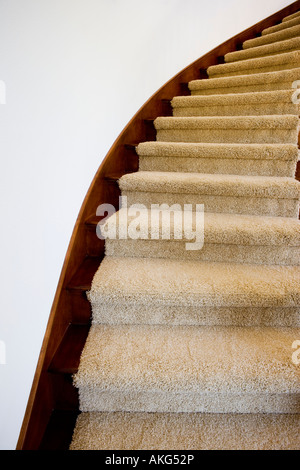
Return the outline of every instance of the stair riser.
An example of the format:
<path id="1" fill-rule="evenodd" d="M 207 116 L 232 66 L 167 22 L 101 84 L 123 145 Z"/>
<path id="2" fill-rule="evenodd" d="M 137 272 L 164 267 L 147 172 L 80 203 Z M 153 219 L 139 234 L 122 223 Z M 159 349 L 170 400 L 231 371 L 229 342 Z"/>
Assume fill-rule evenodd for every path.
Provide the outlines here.
<path id="1" fill-rule="evenodd" d="M 275 307 L 211 307 L 171 306 L 162 304 L 158 305 L 152 302 L 146 306 L 142 304 L 131 303 L 126 299 L 123 303 L 104 300 L 103 302 L 100 297 L 97 302 L 92 303 L 94 324 L 103 324 L 116 325 L 120 324 L 169 325 L 224 326 L 250 327 L 254 326 L 287 327 L 296 327 L 300 326 L 300 307 L 291 307 L 285 308 Z"/>
<path id="2" fill-rule="evenodd" d="M 289 70 L 295 68 L 300 68 L 300 62 L 298 59 L 297 61 L 285 62 L 274 65 L 261 65 L 260 67 L 250 64 L 242 68 L 234 67 L 233 71 L 228 69 L 225 65 L 233 65 L 231 64 L 224 64 L 224 66 L 218 66 L 218 70 L 211 69 L 213 68 L 208 69 L 208 74 L 210 78 L 228 77 L 232 76 L 249 75 L 270 72 L 280 71 L 285 70 Z"/>
<path id="3" fill-rule="evenodd" d="M 162 240 L 158 241 L 154 240 L 110 240 L 106 239 L 106 253 L 108 256 L 127 257 L 144 257 L 195 260 L 214 262 L 226 262 L 253 264 L 278 265 L 300 265 L 300 247 L 261 246 L 214 244 L 204 243 L 202 250 L 186 250 L 186 241 Z M 194 242 L 191 239 L 190 243 Z"/>
<path id="4" fill-rule="evenodd" d="M 299 17 L 287 22 L 281 23 L 279 24 L 263 30 L 262 33 L 263 36 L 277 32 L 282 31 L 288 28 L 299 25 L 300 23 L 300 17 Z"/>
<path id="5" fill-rule="evenodd" d="M 164 203 L 170 205 L 179 204 L 183 207 L 184 204 L 193 204 L 194 208 L 198 204 L 204 204 L 205 212 L 226 213 L 231 213 L 248 215 L 261 215 L 277 217 L 298 217 L 299 204 L 298 200 L 290 199 L 261 198 L 245 197 L 214 196 L 193 194 L 171 193 L 166 193 L 162 195 L 162 193 L 152 192 L 123 191 L 122 196 L 127 196 L 126 207 L 136 204 L 142 204 L 147 208 L 151 208 L 151 204 L 160 204 Z"/>
<path id="6" fill-rule="evenodd" d="M 189 172 L 213 174 L 232 174 L 239 175 L 262 176 L 271 176 L 294 177 L 296 169 L 296 162 L 292 161 L 264 160 L 230 159 L 206 158 L 162 157 L 148 157 L 144 156 L 139 158 L 140 171 L 155 171 L 178 172 Z"/>
<path id="7" fill-rule="evenodd" d="M 299 80 L 300 74 L 300 69 L 295 66 L 290 67 L 296 67 L 289 70 L 286 70 L 265 74 L 264 73 L 255 75 L 255 74 L 233 77 L 217 79 L 212 78 L 204 80 L 196 80 L 189 82 L 189 87 L 192 95 L 201 94 L 205 95 L 218 94 L 253 92 L 273 91 L 280 90 L 291 90 L 294 81 Z M 214 73 L 214 68 L 210 70 Z M 219 66 L 219 71 L 221 70 Z"/>
<path id="8" fill-rule="evenodd" d="M 283 18 L 282 22 L 284 23 L 293 19 L 298 18 L 300 17 L 300 12 L 298 11 L 294 13 L 285 17 L 286 18 Z"/>
<path id="9" fill-rule="evenodd" d="M 192 90 L 191 93 L 192 96 L 196 96 L 200 95 L 205 96 L 219 94 L 225 94 L 223 95 L 230 94 L 238 93 L 261 92 L 267 91 L 286 90 L 291 89 L 292 81 L 288 81 L 284 81 L 271 83 L 267 83 L 254 85 L 249 85 L 245 84 L 241 86 L 230 86 L 230 84 L 226 87 L 222 87 L 218 88 L 217 85 L 213 88 L 209 89 L 209 88 L 206 89 Z M 299 72 L 294 80 L 298 80 L 300 76 Z"/>
<path id="10" fill-rule="evenodd" d="M 166 142 L 173 142 L 214 143 L 288 143 L 295 144 L 298 140 L 298 130 L 282 129 L 216 129 L 159 129 L 157 132 L 157 141 Z"/>
<path id="11" fill-rule="evenodd" d="M 277 43 L 263 46 L 259 47 L 254 47 L 249 49 L 245 49 L 240 51 L 236 51 L 225 55 L 225 63 L 231 63 L 243 60 L 261 58 L 270 56 L 274 56 L 286 53 L 288 53 L 300 50 L 300 38 L 296 37 L 298 38 L 293 38 L 287 41 L 281 41 Z"/>
<path id="12" fill-rule="evenodd" d="M 271 115 L 277 115 L 288 114 L 299 115 L 299 106 L 291 102 L 285 103 L 271 104 L 265 103 L 252 105 L 250 102 L 248 105 L 220 106 L 213 106 L 173 107 L 173 117 L 183 117 L 206 116 L 238 116 Z"/>
<path id="13" fill-rule="evenodd" d="M 246 41 L 243 44 L 243 49 L 246 49 L 254 47 L 258 47 L 264 45 L 271 44 L 275 42 L 293 38 L 299 36 L 300 36 L 300 28 L 299 24 L 294 26 L 272 34 L 266 35 Z"/>
<path id="14" fill-rule="evenodd" d="M 300 415 L 275 414 L 271 415 L 246 414 L 200 414 L 168 413 L 164 414 L 134 413 L 88 413 L 80 415 L 74 435 L 71 450 L 77 450 L 86 449 L 90 450 L 111 449 L 144 449 L 175 450 L 179 448 L 188 451 L 192 449 L 204 450 L 299 450 L 299 435 Z"/>
<path id="15" fill-rule="evenodd" d="M 154 306 L 163 308 L 167 306 L 175 308 L 181 307 L 186 309 L 191 307 L 195 309 L 228 307 L 233 308 L 255 307 L 282 308 L 294 308 L 300 306 L 300 298 L 298 286 L 299 267 L 293 266 L 286 267 L 250 265 L 215 263 L 202 263 L 192 261 L 148 258 L 124 258 L 106 257 L 94 277 L 92 286 L 88 296 L 93 307 L 109 305 L 119 305 L 121 309 L 125 308 L 131 309 L 134 305 L 138 308 L 145 307 L 146 311 L 143 315 L 148 316 L 148 309 Z M 195 335 L 202 332 L 192 330 Z M 158 329 L 159 334 L 163 334 L 163 330 Z M 290 359 L 290 348 L 287 355 Z M 299 332 L 294 332 L 297 337 Z"/>
<path id="16" fill-rule="evenodd" d="M 215 413 L 287 413 L 291 414 L 300 412 L 300 395 L 294 394 L 286 395 L 280 394 L 276 395 L 264 394 L 248 394 L 230 395 L 215 394 L 204 395 L 197 393 L 175 393 L 170 391 L 166 392 L 136 392 L 133 390 L 129 392 L 111 390 L 103 391 L 92 388 L 85 388 L 82 395 L 80 388 L 79 393 L 81 398 L 80 403 L 80 407 L 81 411 L 121 411 L 144 412 L 192 412 Z"/>
<path id="17" fill-rule="evenodd" d="M 297 144 L 289 145 L 284 144 L 274 145 L 267 144 L 263 145 L 259 144 L 255 145 L 236 144 L 192 144 L 181 143 L 177 144 L 171 143 L 161 143 L 153 141 L 151 142 L 142 142 L 137 146 L 136 151 L 140 158 L 166 158 L 181 158 L 212 159 L 216 160 L 221 159 L 232 160 L 251 160 L 259 161 L 263 160 L 282 161 L 292 161 L 297 162 L 299 158 L 299 150 Z"/>

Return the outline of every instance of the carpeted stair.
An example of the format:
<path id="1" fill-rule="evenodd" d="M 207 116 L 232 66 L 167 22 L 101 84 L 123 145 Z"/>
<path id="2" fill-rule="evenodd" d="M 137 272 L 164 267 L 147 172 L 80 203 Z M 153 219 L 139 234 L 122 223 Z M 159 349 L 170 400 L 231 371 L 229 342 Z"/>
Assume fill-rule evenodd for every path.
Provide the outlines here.
<path id="1" fill-rule="evenodd" d="M 300 338 L 300 225 L 298 220 L 300 185 L 294 176 L 298 159 L 299 105 L 292 101 L 292 83 L 300 78 L 300 11 L 283 19 L 282 23 L 262 31 L 261 36 L 244 42 L 243 49 L 225 54 L 225 63 L 208 67 L 208 78 L 189 82 L 190 96 L 177 96 L 172 99 L 173 117 L 158 117 L 154 122 L 157 140 L 137 145 L 139 172 L 124 175 L 119 181 L 123 207 L 100 226 L 105 239 L 106 255 L 94 277 L 88 296 L 92 307 L 92 324 L 73 383 L 79 391 L 81 413 L 77 420 L 70 449 L 300 449 L 300 366 L 292 362 L 293 343 Z M 178 206 L 186 208 L 191 221 L 190 232 L 182 234 L 182 218 Z M 204 204 L 204 233 L 198 223 L 202 213 L 197 207 Z M 198 240 L 200 249 L 193 245 Z"/>

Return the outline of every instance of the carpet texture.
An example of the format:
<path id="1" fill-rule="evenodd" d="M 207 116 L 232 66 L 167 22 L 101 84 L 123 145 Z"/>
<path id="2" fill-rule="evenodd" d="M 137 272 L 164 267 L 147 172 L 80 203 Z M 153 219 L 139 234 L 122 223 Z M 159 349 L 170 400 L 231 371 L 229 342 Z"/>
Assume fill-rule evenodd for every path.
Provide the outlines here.
<path id="1" fill-rule="evenodd" d="M 290 69 L 293 68 L 298 68 L 300 65 L 300 50 L 289 52 L 287 52 L 275 55 L 271 55 L 264 57 L 244 59 L 245 60 L 238 60 L 235 62 L 221 64 L 208 67 L 207 72 L 210 78 L 239 75 L 254 74 L 265 72 L 270 72 Z"/>
<path id="2" fill-rule="evenodd" d="M 295 25 L 288 28 L 259 37 L 254 39 L 248 40 L 243 43 L 243 49 L 246 49 L 272 43 L 276 41 L 281 41 L 292 38 L 292 37 L 296 37 L 300 36 L 300 24 Z"/>
<path id="3" fill-rule="evenodd" d="M 84 449 L 91 450 L 106 449 L 133 450 L 137 449 L 146 450 L 222 450 L 226 449 L 237 450 L 284 450 L 288 448 L 292 450 L 299 450 L 298 436 L 300 424 L 300 415 L 271 414 L 215 414 L 193 413 L 152 413 L 100 412 L 98 413 L 82 413 L 79 417 L 72 444 L 70 450 L 79 450 Z M 131 431 L 125 433 L 124 428 Z"/>
<path id="4" fill-rule="evenodd" d="M 204 221 L 204 247 L 200 250 L 186 250 L 186 244 L 191 241 L 189 234 L 184 232 L 184 218 L 179 214 L 166 212 L 162 224 L 158 225 L 158 218 L 163 216 L 163 211 L 159 212 L 156 217 L 151 216 L 150 210 L 141 210 L 136 214 L 131 214 L 130 210 L 122 209 L 117 213 L 113 215 L 102 228 L 102 234 L 106 240 L 106 255 L 121 257 L 150 257 L 180 259 L 180 258 L 206 261 L 261 264 L 296 265 L 300 264 L 300 228 L 297 220 L 291 218 L 259 217 L 241 216 L 234 214 L 220 214 L 206 213 Z M 200 240 L 202 228 L 193 217 L 191 221 L 191 230 L 195 240 Z M 130 240 L 122 238 L 123 233 L 128 233 L 138 225 L 138 229 L 135 238 Z"/>
<path id="5" fill-rule="evenodd" d="M 189 82 L 190 96 L 175 96 L 171 101 L 172 115 L 155 118 L 156 141 L 138 143 L 139 171 L 122 176 L 118 182 L 122 195 L 120 209 L 101 223 L 99 229 L 105 242 L 105 256 L 94 276 L 88 297 L 92 310 L 92 323 L 74 382 L 79 391 L 80 413 L 74 431 L 70 450 L 126 449 L 223 449 L 300 450 L 300 365 L 294 357 L 296 340 L 300 340 L 300 236 L 299 211 L 300 185 L 295 176 L 298 159 L 299 105 L 294 99 L 293 81 L 300 80 L 300 12 L 285 17 L 280 24 L 264 29 L 260 36 L 244 41 L 243 49 L 225 54 L 225 63 L 208 67 L 208 78 Z"/>
<path id="6" fill-rule="evenodd" d="M 300 295 L 298 291 L 298 285 L 300 269 L 298 266 L 272 266 L 226 263 L 209 263 L 181 260 L 107 257 L 96 274 L 89 295 L 91 302 L 97 304 L 103 304 L 106 300 L 124 304 L 128 302 L 141 304 L 150 308 L 154 304 L 190 306 L 275 306 L 298 306 Z M 126 269 L 131 273 L 129 277 Z"/>
<path id="7" fill-rule="evenodd" d="M 293 115 L 258 116 L 194 117 L 157 117 L 154 122 L 158 141 L 177 142 L 240 143 L 295 143 L 299 130 L 299 118 Z"/>
<path id="8" fill-rule="evenodd" d="M 188 83 L 192 95 L 207 95 L 240 93 L 259 92 L 281 90 L 290 90 L 293 82 L 299 79 L 300 73 L 300 68 L 289 69 L 276 72 L 256 73 L 249 75 L 241 75 L 212 78 L 208 80 L 194 80 Z"/>
<path id="9" fill-rule="evenodd" d="M 79 389 L 82 411 L 208 412 L 227 413 L 300 413 L 299 373 L 292 363 L 290 355 L 290 345 L 300 333 L 300 329 L 252 328 L 211 327 L 147 325 L 93 325 L 81 359 L 81 367 L 74 382 Z"/>
<path id="10" fill-rule="evenodd" d="M 298 146 L 294 145 L 272 144 L 226 144 L 204 143 L 158 142 L 146 142 L 138 145 L 136 150 L 139 156 L 139 166 L 141 171 L 176 172 L 191 173 L 222 174 L 230 174 L 256 176 L 283 176 L 294 177 L 299 156 Z"/>
<path id="11" fill-rule="evenodd" d="M 299 11 L 286 17 L 282 20 L 283 23 L 287 21 L 289 21 L 295 18 L 299 18 L 300 17 L 300 13 Z"/>
<path id="12" fill-rule="evenodd" d="M 299 266 L 272 266 L 225 263 L 213 263 L 172 259 L 159 259 L 106 257 L 101 267 L 95 275 L 89 297 L 93 310 L 93 322 L 114 324 L 123 323 L 157 323 L 211 325 L 217 317 L 217 324 L 251 325 L 252 320 L 256 325 L 265 323 L 281 326 L 294 322 L 299 326 Z"/>
<path id="13" fill-rule="evenodd" d="M 188 117 L 199 116 L 235 116 L 276 115 L 293 114 L 299 116 L 299 104 L 293 103 L 292 98 L 293 90 L 277 90 L 279 91 L 258 92 L 235 94 L 225 94 L 206 96 L 191 96 L 177 97 L 173 98 L 171 104 L 173 108 L 173 116 L 184 116 Z"/>
<path id="14" fill-rule="evenodd" d="M 225 55 L 225 62 L 232 62 L 254 58 L 263 57 L 278 54 L 285 52 L 290 52 L 299 50 L 300 42 L 300 37 L 292 37 L 294 38 L 279 41 L 275 43 L 268 44 L 245 49 L 240 51 L 236 51 Z"/>
<path id="15" fill-rule="evenodd" d="M 271 34 L 275 32 L 281 31 L 287 28 L 289 28 L 300 24 L 300 16 L 298 16 L 294 18 L 278 24 L 268 28 L 264 29 L 261 34 L 264 36 L 265 35 Z"/>
<path id="16" fill-rule="evenodd" d="M 127 205 L 140 204 L 150 209 L 153 204 L 165 203 L 169 205 L 178 204 L 183 208 L 185 204 L 192 204 L 194 208 L 198 204 L 204 204 L 207 212 L 246 214 L 285 217 L 297 217 L 299 206 L 299 184 L 295 179 L 284 177 L 279 178 L 275 177 L 205 174 L 170 172 L 140 172 L 126 175 L 122 177 L 119 184 L 122 191 L 122 202 L 126 196 Z"/>

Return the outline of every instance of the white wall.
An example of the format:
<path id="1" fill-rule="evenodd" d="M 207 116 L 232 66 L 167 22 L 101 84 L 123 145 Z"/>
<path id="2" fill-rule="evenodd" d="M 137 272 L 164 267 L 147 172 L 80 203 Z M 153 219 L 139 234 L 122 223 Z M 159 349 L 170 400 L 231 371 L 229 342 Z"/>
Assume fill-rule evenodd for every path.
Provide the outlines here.
<path id="1" fill-rule="evenodd" d="M 6 365 L 0 364 L 0 449 L 14 449 L 16 444 L 56 286 L 75 220 L 89 185 L 100 163 L 115 139 L 140 106 L 166 81 L 187 65 L 222 42 L 292 2 L 276 0 L 150 0 L 0 0 L 0 78 L 6 85 L 6 105 L 0 104 L 1 218 L 0 249 L 1 268 L 0 331 L 1 347 L 5 343 Z"/>

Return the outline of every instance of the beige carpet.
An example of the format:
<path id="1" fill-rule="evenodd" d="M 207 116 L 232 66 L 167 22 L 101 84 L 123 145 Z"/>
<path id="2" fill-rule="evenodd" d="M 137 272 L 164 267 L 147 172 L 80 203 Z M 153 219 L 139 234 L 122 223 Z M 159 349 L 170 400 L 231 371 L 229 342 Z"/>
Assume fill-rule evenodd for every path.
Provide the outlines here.
<path id="1" fill-rule="evenodd" d="M 172 101 L 173 115 L 155 119 L 156 141 L 139 143 L 139 172 L 122 176 L 119 183 L 122 194 L 122 208 L 102 224 L 101 232 L 105 242 L 105 257 L 94 277 L 88 296 L 92 309 L 92 324 L 74 381 L 79 392 L 81 413 L 77 421 L 70 450 L 205 449 L 300 449 L 300 365 L 295 358 L 295 341 L 300 339 L 300 225 L 298 220 L 300 185 L 294 178 L 298 159 L 299 105 L 292 101 L 292 83 L 300 78 L 300 12 L 284 19 L 280 24 L 262 31 L 261 36 L 245 41 L 243 49 L 226 54 L 225 63 L 207 68 L 209 78 L 189 82 L 190 96 L 175 96 Z M 182 226 L 190 219 L 189 232 Z M 185 206 L 188 218 L 179 210 Z"/>
<path id="2" fill-rule="evenodd" d="M 298 145 L 278 144 L 233 144 L 165 142 L 141 142 L 136 149 L 139 156 L 139 163 L 141 171 L 188 172 L 214 174 L 230 174 L 256 176 L 286 176 L 294 178 L 299 154 Z"/>
<path id="3" fill-rule="evenodd" d="M 114 449 L 123 450 L 179 450 L 222 450 L 226 449 L 237 450 L 274 450 L 299 449 L 299 437 L 300 415 L 254 414 L 229 414 L 179 413 L 130 413 L 122 412 L 104 413 L 82 413 L 79 417 L 71 446 L 72 450 L 84 449 L 91 450 L 110 450 Z"/>
<path id="4" fill-rule="evenodd" d="M 223 64 L 210 66 L 207 70 L 207 72 L 210 78 L 227 77 L 239 75 L 258 74 L 268 72 L 287 70 L 294 68 L 299 68 L 300 64 L 300 50 L 294 50 L 296 51 L 286 52 L 279 54 L 271 55 L 255 58 L 251 58 Z"/>
<path id="5" fill-rule="evenodd" d="M 205 96 L 190 96 L 174 97 L 171 103 L 173 108 L 173 116 L 179 117 L 182 116 L 188 117 L 205 116 L 222 116 L 226 115 L 231 116 L 271 115 L 280 114 L 278 115 L 290 114 L 299 115 L 299 105 L 292 102 L 292 95 L 295 90 L 280 90 L 276 91 L 255 92 L 240 94 L 225 94 Z"/>
<path id="6" fill-rule="evenodd" d="M 300 329 L 253 328 L 152 325 L 93 325 L 81 361 L 81 367 L 75 379 L 75 385 L 79 388 L 82 411 L 196 412 L 220 413 L 300 413 L 299 373 L 291 360 L 291 346 L 295 338 L 299 337 Z"/>

